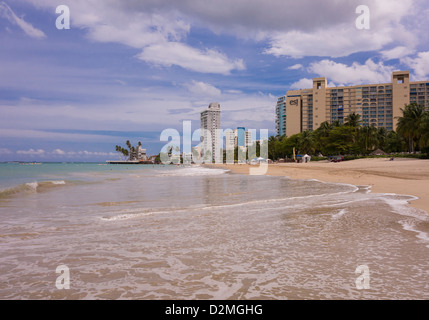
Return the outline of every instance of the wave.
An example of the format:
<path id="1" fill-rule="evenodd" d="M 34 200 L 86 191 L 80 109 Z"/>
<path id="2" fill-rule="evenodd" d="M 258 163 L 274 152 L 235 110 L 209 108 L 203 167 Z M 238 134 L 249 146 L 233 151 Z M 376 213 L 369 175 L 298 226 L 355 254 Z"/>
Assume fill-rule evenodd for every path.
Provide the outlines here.
<path id="1" fill-rule="evenodd" d="M 136 209 L 125 209 L 118 211 L 112 213 L 121 213 L 111 216 L 105 216 L 101 217 L 101 220 L 108 221 L 118 221 L 131 219 L 156 214 L 162 214 L 176 212 L 191 211 L 182 208 L 180 209 L 171 208 L 173 209 L 160 209 L 156 210 L 148 209 L 134 208 Z"/>
<path id="2" fill-rule="evenodd" d="M 429 233 L 418 229 L 429 222 L 429 216 L 427 212 L 421 209 L 415 208 L 409 205 L 409 201 L 420 199 L 418 197 L 410 195 L 402 195 L 387 193 L 383 193 L 385 194 L 381 194 L 385 203 L 389 205 L 394 213 L 395 213 L 407 218 L 403 220 L 398 221 L 404 230 L 413 232 L 418 234 L 415 236 L 427 244 L 426 247 L 429 248 Z"/>
<path id="3" fill-rule="evenodd" d="M 5 199 L 10 198 L 15 196 L 32 194 L 46 191 L 57 187 L 62 186 L 71 183 L 63 180 L 56 180 L 54 181 L 37 181 L 21 184 L 13 187 L 7 188 L 0 190 L 0 199 Z"/>
<path id="4" fill-rule="evenodd" d="M 417 229 L 416 222 L 412 221 L 399 221 L 399 222 L 402 226 L 404 230 L 411 231 L 417 233 L 416 237 L 422 240 L 423 242 L 428 243 L 429 243 L 429 235 L 428 233 L 421 230 Z M 427 244 L 426 247 L 429 248 L 429 244 Z"/>
<path id="5" fill-rule="evenodd" d="M 314 207 L 314 201 L 306 202 L 297 202 L 297 200 L 309 200 L 320 201 L 318 199 L 329 196 L 333 196 L 351 193 L 355 193 L 357 189 L 351 189 L 353 190 L 346 191 L 313 195 L 289 197 L 281 198 L 267 199 L 251 200 L 243 202 L 212 205 L 194 205 L 189 207 L 179 208 L 171 208 L 153 209 L 133 208 L 110 212 L 112 216 L 102 216 L 100 220 L 109 221 L 127 220 L 156 214 L 179 213 L 183 212 L 187 213 L 196 211 L 200 211 L 226 209 L 249 206 L 254 208 L 261 205 L 265 206 L 266 205 L 281 204 L 282 208 L 294 208 L 298 207 L 302 209 Z M 327 207 L 335 207 L 337 204 L 328 204 Z"/>
<path id="6" fill-rule="evenodd" d="M 415 218 L 421 221 L 429 221 L 429 216 L 427 212 L 421 209 L 413 208 L 415 207 L 410 206 L 409 201 L 420 199 L 418 197 L 410 195 L 401 195 L 389 193 L 381 193 L 385 202 L 391 207 L 392 211 L 398 214 Z"/>
<path id="7" fill-rule="evenodd" d="M 199 166 L 185 166 L 187 167 L 182 167 L 174 168 L 170 170 L 166 171 L 162 171 L 156 176 L 208 176 L 225 174 L 225 173 L 229 172 L 229 170 L 214 168 L 207 168 Z"/>

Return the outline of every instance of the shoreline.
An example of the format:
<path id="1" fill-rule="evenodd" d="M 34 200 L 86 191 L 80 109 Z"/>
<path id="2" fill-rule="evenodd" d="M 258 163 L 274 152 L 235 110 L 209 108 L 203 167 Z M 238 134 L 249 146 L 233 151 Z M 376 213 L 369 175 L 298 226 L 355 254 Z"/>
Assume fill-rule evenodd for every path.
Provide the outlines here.
<path id="1" fill-rule="evenodd" d="M 351 184 L 357 186 L 369 186 L 372 193 L 392 193 L 400 195 L 409 195 L 419 198 L 408 202 L 412 207 L 426 211 L 429 215 L 429 160 L 401 158 L 397 158 L 393 161 L 383 158 L 374 158 L 372 159 L 360 159 L 335 163 L 324 161 L 304 163 L 291 163 L 269 164 L 267 174 L 273 176 L 283 176 L 293 179 L 314 179 L 326 182 Z M 206 164 L 207 167 L 227 169 L 236 174 L 249 174 L 249 167 L 256 167 L 245 164 Z"/>

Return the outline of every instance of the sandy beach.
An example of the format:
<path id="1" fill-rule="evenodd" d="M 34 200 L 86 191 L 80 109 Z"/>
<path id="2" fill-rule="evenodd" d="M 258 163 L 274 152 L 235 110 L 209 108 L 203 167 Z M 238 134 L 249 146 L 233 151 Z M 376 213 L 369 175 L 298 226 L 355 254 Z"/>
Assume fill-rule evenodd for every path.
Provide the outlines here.
<path id="1" fill-rule="evenodd" d="M 413 207 L 422 209 L 429 213 L 429 160 L 397 158 L 393 161 L 383 158 L 377 158 L 373 159 L 361 159 L 336 163 L 331 163 L 327 161 L 304 163 L 292 163 L 270 164 L 268 170 L 267 174 L 275 176 L 286 176 L 292 179 L 315 179 L 326 182 L 346 183 L 356 185 L 366 185 L 371 187 L 371 191 L 375 193 L 391 193 L 416 196 L 420 199 L 409 202 Z M 223 164 L 215 166 L 229 169 L 232 173 L 248 174 L 250 165 L 229 165 Z"/>

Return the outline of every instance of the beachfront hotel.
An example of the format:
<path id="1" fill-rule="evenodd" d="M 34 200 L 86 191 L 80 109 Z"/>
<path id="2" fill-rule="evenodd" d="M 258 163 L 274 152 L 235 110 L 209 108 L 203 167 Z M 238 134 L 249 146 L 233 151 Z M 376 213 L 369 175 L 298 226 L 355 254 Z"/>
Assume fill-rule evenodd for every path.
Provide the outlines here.
<path id="1" fill-rule="evenodd" d="M 402 115 L 401 108 L 410 103 L 422 104 L 429 109 L 429 81 L 420 81 L 410 82 L 410 76 L 409 71 L 397 71 L 392 73 L 392 79 L 390 83 L 335 87 L 327 87 L 327 78 L 313 78 L 313 88 L 287 91 L 286 95 L 278 98 L 276 108 L 276 131 L 279 136 L 285 135 L 290 136 L 306 130 L 316 130 L 325 120 L 331 123 L 338 120 L 341 124 L 350 113 L 360 114 L 363 126 L 373 126 L 389 130 L 396 130 L 397 118 Z"/>
<path id="2" fill-rule="evenodd" d="M 220 104 L 216 102 L 212 102 L 209 106 L 205 111 L 201 112 L 201 129 L 207 130 L 211 135 L 211 149 L 208 144 L 208 140 L 203 138 L 202 145 L 202 150 L 212 150 L 212 161 L 216 161 L 216 157 L 222 157 L 222 154 L 219 152 L 215 152 L 220 144 L 219 144 L 222 138 L 223 137 L 219 137 L 219 129 L 221 129 L 221 117 Z"/>
<path id="3" fill-rule="evenodd" d="M 224 132 L 225 142 L 225 149 L 228 143 L 229 146 L 237 147 L 246 148 L 252 144 L 252 132 L 250 131 L 246 131 L 244 127 L 238 127 L 237 129 L 233 130 L 228 130 Z"/>

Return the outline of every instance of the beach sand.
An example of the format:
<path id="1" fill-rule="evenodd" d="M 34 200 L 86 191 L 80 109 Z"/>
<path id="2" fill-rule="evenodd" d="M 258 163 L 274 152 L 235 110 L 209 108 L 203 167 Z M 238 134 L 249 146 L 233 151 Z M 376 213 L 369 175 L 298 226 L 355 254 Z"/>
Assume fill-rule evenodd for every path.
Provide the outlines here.
<path id="1" fill-rule="evenodd" d="M 429 160 L 395 158 L 393 162 L 385 158 L 376 158 L 372 159 L 361 159 L 336 163 L 331 163 L 327 161 L 312 162 L 306 163 L 291 163 L 271 164 L 269 165 L 267 174 L 275 176 L 286 176 L 292 179 L 315 179 L 326 182 L 343 183 L 355 185 L 363 185 L 371 187 L 371 192 L 378 193 L 392 193 L 404 195 L 411 195 L 420 198 L 409 203 L 414 207 L 422 209 L 429 213 Z M 221 164 L 212 166 L 228 169 L 233 173 L 244 174 L 248 174 L 251 166 L 247 165 L 232 165 Z"/>

